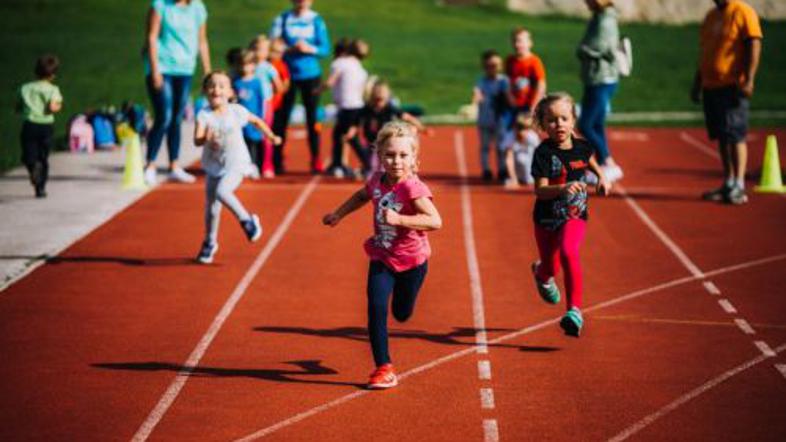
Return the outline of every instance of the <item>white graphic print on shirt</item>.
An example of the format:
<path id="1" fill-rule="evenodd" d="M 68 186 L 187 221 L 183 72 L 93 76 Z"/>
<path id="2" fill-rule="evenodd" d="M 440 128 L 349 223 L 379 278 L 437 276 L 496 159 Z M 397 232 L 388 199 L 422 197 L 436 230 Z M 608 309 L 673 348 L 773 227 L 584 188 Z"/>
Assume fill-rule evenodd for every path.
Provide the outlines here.
<path id="1" fill-rule="evenodd" d="M 375 199 L 380 198 L 377 206 L 377 210 L 375 214 L 375 219 L 377 226 L 377 232 L 374 237 L 374 242 L 376 246 L 387 249 L 391 249 L 392 241 L 397 237 L 397 228 L 386 223 L 384 217 L 384 210 L 389 209 L 398 213 L 404 205 L 395 201 L 395 192 L 391 191 L 382 196 L 380 189 L 375 189 L 373 195 Z"/>

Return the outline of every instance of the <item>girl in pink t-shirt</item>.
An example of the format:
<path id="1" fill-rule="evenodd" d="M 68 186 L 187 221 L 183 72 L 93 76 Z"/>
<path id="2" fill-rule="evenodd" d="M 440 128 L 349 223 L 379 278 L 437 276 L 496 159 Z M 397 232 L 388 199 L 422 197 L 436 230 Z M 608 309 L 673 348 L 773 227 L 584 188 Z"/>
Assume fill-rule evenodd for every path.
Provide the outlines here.
<path id="1" fill-rule="evenodd" d="M 334 227 L 347 215 L 371 201 L 373 205 L 374 235 L 364 243 L 364 248 L 370 259 L 367 288 L 369 337 L 376 366 L 369 379 L 368 388 L 379 389 L 394 387 L 398 383 L 388 350 L 387 312 L 391 294 L 393 315 L 400 322 L 404 322 L 412 315 L 416 299 L 425 277 L 431 250 L 425 231 L 440 229 L 442 223 L 441 218 L 433 202 L 430 190 L 416 175 L 418 163 L 417 159 L 419 147 L 416 127 L 400 120 L 385 124 L 380 131 L 375 142 L 379 158 L 385 171 L 373 175 L 366 184 L 333 212 L 323 217 L 323 224 Z"/>

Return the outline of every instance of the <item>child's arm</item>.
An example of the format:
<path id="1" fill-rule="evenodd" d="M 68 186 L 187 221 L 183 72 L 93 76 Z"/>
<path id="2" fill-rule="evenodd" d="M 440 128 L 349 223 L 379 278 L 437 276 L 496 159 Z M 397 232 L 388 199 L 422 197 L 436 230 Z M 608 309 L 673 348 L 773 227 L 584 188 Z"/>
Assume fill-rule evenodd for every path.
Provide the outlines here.
<path id="1" fill-rule="evenodd" d="M 214 137 L 212 131 L 205 125 L 197 121 L 195 126 L 194 137 L 194 142 L 195 146 L 200 147 L 206 143 L 213 140 Z"/>
<path id="2" fill-rule="evenodd" d="M 594 174 L 595 173 L 598 178 L 598 181 L 596 189 L 599 195 L 608 195 L 610 191 L 612 186 L 605 176 L 601 168 L 593 155 L 589 160 L 590 168 Z"/>
<path id="3" fill-rule="evenodd" d="M 482 93 L 478 87 L 473 87 L 472 96 L 472 104 L 476 105 L 482 102 L 484 98 L 483 94 Z"/>
<path id="4" fill-rule="evenodd" d="M 332 72 L 328 78 L 316 88 L 313 92 L 316 96 L 328 89 L 332 89 L 335 85 L 341 73 L 337 72 Z"/>
<path id="5" fill-rule="evenodd" d="M 538 177 L 535 181 L 535 194 L 537 198 L 547 200 L 554 199 L 564 195 L 571 195 L 586 189 L 586 183 L 578 181 L 574 181 L 564 184 L 558 184 L 550 185 L 547 177 Z"/>
<path id="6" fill-rule="evenodd" d="M 370 199 L 365 186 L 356 192 L 340 206 L 334 211 L 324 216 L 322 220 L 323 224 L 334 227 L 347 215 L 357 210 L 367 203 Z"/>
<path id="7" fill-rule="evenodd" d="M 274 145 L 280 145 L 282 142 L 282 138 L 276 135 L 266 123 L 262 119 L 257 116 L 253 114 L 249 114 L 248 119 L 249 124 L 252 124 L 262 131 L 264 135 L 272 140 Z"/>
<path id="8" fill-rule="evenodd" d="M 421 197 L 413 200 L 413 204 L 417 213 L 414 215 L 404 215 L 389 209 L 385 209 L 383 215 L 386 223 L 393 226 L 400 226 L 415 230 L 428 231 L 440 229 L 442 225 L 441 217 L 431 198 L 427 197 Z"/>
<path id="9" fill-rule="evenodd" d="M 402 112 L 401 119 L 415 126 L 419 133 L 423 133 L 429 136 L 433 135 L 433 131 L 427 128 L 418 118 L 413 115 L 406 112 Z"/>

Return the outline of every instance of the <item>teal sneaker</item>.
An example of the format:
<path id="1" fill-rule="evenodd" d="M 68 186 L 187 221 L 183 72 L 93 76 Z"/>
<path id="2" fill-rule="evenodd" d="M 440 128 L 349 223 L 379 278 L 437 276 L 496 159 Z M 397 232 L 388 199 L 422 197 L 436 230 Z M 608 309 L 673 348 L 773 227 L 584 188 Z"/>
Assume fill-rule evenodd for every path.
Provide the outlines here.
<path id="1" fill-rule="evenodd" d="M 576 307 L 572 307 L 563 317 L 560 322 L 560 327 L 562 328 L 566 335 L 574 337 L 579 337 L 583 324 L 583 318 L 580 310 Z"/>
<path id="2" fill-rule="evenodd" d="M 537 289 L 540 296 L 546 303 L 553 304 L 557 304 L 561 298 L 559 289 L 553 277 L 550 278 L 544 283 L 539 280 L 537 276 L 537 270 L 540 265 L 540 261 L 537 261 L 532 264 L 531 268 Z"/>

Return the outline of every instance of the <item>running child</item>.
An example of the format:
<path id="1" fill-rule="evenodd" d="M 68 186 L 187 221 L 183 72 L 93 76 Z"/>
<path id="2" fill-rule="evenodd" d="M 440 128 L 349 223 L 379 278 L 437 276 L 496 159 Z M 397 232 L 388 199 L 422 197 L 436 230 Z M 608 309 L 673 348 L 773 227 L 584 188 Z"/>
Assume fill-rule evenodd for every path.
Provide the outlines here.
<path id="1" fill-rule="evenodd" d="M 546 96 L 535 108 L 535 121 L 547 133 L 547 138 L 535 150 L 532 171 L 535 182 L 536 201 L 534 207 L 535 237 L 541 259 L 532 264 L 532 270 L 537 289 L 542 299 L 549 304 L 557 304 L 560 299 L 560 293 L 554 278 L 558 272 L 561 264 L 564 269 L 567 307 L 567 312 L 559 323 L 567 336 L 579 337 L 584 321 L 581 313 L 582 299 L 582 273 L 579 258 L 579 249 L 586 232 L 588 197 L 585 176 L 588 169 L 598 177 L 597 191 L 601 196 L 609 193 L 611 186 L 593 156 L 594 149 L 587 141 L 573 136 L 576 120 L 574 100 L 565 93 L 554 93 Z"/>
<path id="2" fill-rule="evenodd" d="M 333 212 L 323 217 L 323 224 L 334 227 L 347 215 L 357 210 L 371 200 L 373 208 L 374 235 L 365 242 L 364 248 L 370 259 L 367 283 L 368 315 L 368 330 L 376 369 L 372 372 L 368 384 L 369 389 L 383 389 L 396 386 L 398 382 L 388 350 L 387 314 L 391 296 L 393 315 L 397 321 L 404 322 L 412 315 L 418 293 L 426 275 L 431 251 L 426 232 L 441 228 L 442 222 L 429 189 L 417 176 L 419 143 L 416 128 L 407 122 L 397 121 L 388 123 L 380 130 L 376 141 L 380 160 L 384 171 L 373 175 L 366 184 Z"/>
<path id="3" fill-rule="evenodd" d="M 530 115 L 519 115 L 514 123 L 513 130 L 508 133 L 502 142 L 508 176 L 504 186 L 513 189 L 518 188 L 520 184 L 533 184 L 532 171 L 532 163 L 535 150 L 540 143 L 540 138 L 534 128 L 533 120 Z"/>
<path id="4" fill-rule="evenodd" d="M 63 98 L 59 89 L 53 82 L 59 67 L 60 62 L 56 56 L 47 54 L 39 57 L 33 70 L 37 79 L 21 86 L 18 98 L 17 111 L 23 114 L 24 120 L 21 133 L 22 155 L 22 162 L 26 167 L 37 198 L 45 198 L 49 167 L 48 158 L 53 146 L 54 122 L 54 114 L 62 109 Z"/>
<path id="5" fill-rule="evenodd" d="M 508 95 L 509 91 L 509 83 L 507 78 L 502 72 L 502 57 L 494 50 L 487 50 L 482 53 L 481 59 L 484 75 L 477 81 L 473 91 L 472 103 L 478 106 L 477 125 L 481 148 L 480 155 L 482 171 L 482 179 L 487 182 L 493 179 L 489 158 L 492 144 L 497 152 L 497 169 L 500 175 L 504 175 L 505 163 L 503 159 L 502 138 L 505 132 L 504 122 L 505 114 L 509 109 Z"/>
<path id="6" fill-rule="evenodd" d="M 229 102 L 232 91 L 229 75 L 222 71 L 213 71 L 206 76 L 203 82 L 203 92 L 207 99 L 209 107 L 199 112 L 196 118 L 194 144 L 203 148 L 201 162 L 206 175 L 205 237 L 196 261 L 204 264 L 211 263 L 218 248 L 217 237 L 222 204 L 228 207 L 239 221 L 249 241 L 257 241 L 263 232 L 258 215 L 249 214 L 234 194 L 248 169 L 251 159 L 243 138 L 242 128 L 247 124 L 253 124 L 277 145 L 282 139 L 274 134 L 263 120 L 252 114 L 241 105 Z"/>

